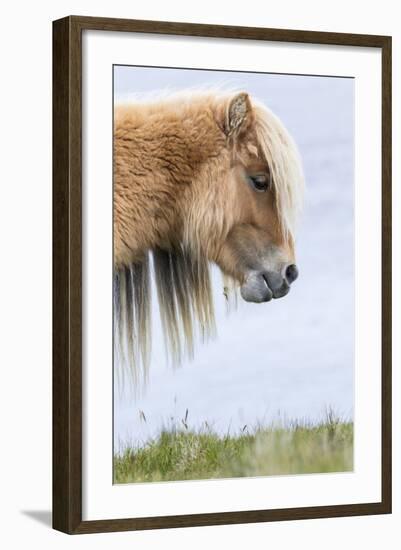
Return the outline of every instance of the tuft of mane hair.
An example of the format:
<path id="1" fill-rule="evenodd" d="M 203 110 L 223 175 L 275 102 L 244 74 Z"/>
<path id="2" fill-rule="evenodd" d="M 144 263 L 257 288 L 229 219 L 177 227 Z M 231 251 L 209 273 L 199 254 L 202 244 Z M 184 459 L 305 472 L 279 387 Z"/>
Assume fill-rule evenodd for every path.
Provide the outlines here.
<path id="1" fill-rule="evenodd" d="M 146 255 L 142 262 L 116 270 L 114 276 L 114 306 L 115 354 L 122 369 L 117 370 L 119 387 L 124 388 L 133 381 L 132 387 L 136 391 L 140 390 L 141 382 L 147 381 L 151 347 L 151 272 L 155 283 L 163 332 L 165 336 L 165 344 L 166 354 L 173 366 L 179 366 L 184 357 L 193 358 L 194 342 L 197 333 L 204 342 L 215 334 L 215 325 L 214 312 L 208 260 L 202 256 L 196 257 L 182 247 L 169 251 L 156 249 Z"/>

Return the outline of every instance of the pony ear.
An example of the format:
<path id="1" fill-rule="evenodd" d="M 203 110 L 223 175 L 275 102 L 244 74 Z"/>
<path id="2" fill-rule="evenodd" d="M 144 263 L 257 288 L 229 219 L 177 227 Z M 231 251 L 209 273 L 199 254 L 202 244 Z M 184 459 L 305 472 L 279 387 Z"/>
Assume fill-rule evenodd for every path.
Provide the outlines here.
<path id="1" fill-rule="evenodd" d="M 252 109 L 249 97 L 247 93 L 241 92 L 232 98 L 230 101 L 227 109 L 225 125 L 225 134 L 230 135 L 237 130 L 244 127 L 246 121 L 249 121 Z"/>

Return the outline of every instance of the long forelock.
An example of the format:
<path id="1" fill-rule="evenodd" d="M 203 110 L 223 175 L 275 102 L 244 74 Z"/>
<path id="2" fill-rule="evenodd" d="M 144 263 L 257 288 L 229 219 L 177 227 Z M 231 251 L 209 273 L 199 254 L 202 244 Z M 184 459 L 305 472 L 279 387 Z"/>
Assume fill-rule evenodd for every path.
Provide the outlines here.
<path id="1" fill-rule="evenodd" d="M 270 169 L 277 202 L 277 208 L 280 225 L 285 238 L 294 240 L 296 225 L 302 206 L 303 201 L 304 179 L 299 152 L 294 141 L 277 116 L 257 101 L 254 105 L 255 119 L 255 130 L 259 148 Z"/>

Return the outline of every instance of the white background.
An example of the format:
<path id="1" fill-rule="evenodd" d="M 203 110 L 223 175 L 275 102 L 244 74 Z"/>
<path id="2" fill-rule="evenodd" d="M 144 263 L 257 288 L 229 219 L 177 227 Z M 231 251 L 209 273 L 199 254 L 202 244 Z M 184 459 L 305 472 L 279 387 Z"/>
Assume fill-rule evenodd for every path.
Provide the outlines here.
<path id="1" fill-rule="evenodd" d="M 91 547 L 102 548 L 159 548 L 202 548 L 206 545 L 235 548 L 252 547 L 327 549 L 342 547 L 371 549 L 381 547 L 392 550 L 399 547 L 401 511 L 400 460 L 401 409 L 399 364 L 401 360 L 399 342 L 394 342 L 394 512 L 392 516 L 319 520 L 258 525 L 213 527 L 178 530 L 70 537 L 49 530 L 51 451 L 50 321 L 51 239 L 50 201 L 51 175 L 51 20 L 72 13 L 109 16 L 266 26 L 315 30 L 387 34 L 394 34 L 394 98 L 400 97 L 401 36 L 396 2 L 381 2 L 374 12 L 363 2 L 326 4 L 304 0 L 300 3 L 284 1 L 268 5 L 253 0 L 243 3 L 205 1 L 186 6 L 177 0 L 166 3 L 153 1 L 142 5 L 129 2 L 61 2 L 56 3 L 44 2 L 40 4 L 16 3 L 3 14 L 2 51 L 2 83 L 1 122 L 3 151 L 1 167 L 2 197 L 0 214 L 2 251 L 1 291 L 2 331 L 1 362 L 3 373 L 1 388 L 2 449 L 0 470 L 2 541 L 7 548 L 19 548 L 28 545 L 43 548 Z M 400 178 L 400 128 L 401 116 L 399 102 L 394 102 L 394 181 L 394 203 L 399 205 L 401 197 L 396 183 Z M 400 289 L 394 288 L 394 334 L 400 334 Z M 400 239 L 394 238 L 394 281 L 400 278 Z M 399 206 L 395 209 L 394 235 L 401 235 Z"/>

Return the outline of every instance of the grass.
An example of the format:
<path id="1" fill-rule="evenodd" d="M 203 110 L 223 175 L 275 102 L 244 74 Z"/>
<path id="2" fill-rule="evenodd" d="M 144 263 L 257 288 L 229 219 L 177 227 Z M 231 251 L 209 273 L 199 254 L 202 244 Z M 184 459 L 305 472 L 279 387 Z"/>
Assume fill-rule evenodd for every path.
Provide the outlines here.
<path id="1" fill-rule="evenodd" d="M 114 457 L 114 483 L 124 483 L 205 479 L 336 472 L 349 471 L 353 469 L 353 423 L 339 420 L 329 412 L 327 418 L 319 424 L 311 424 L 306 422 L 290 423 L 285 426 L 256 427 L 250 434 L 245 427 L 240 435 L 220 437 L 209 428 L 198 430 L 190 430 L 185 422 L 182 429 L 173 428 L 162 432 L 159 436 L 142 447 L 128 448 Z"/>

